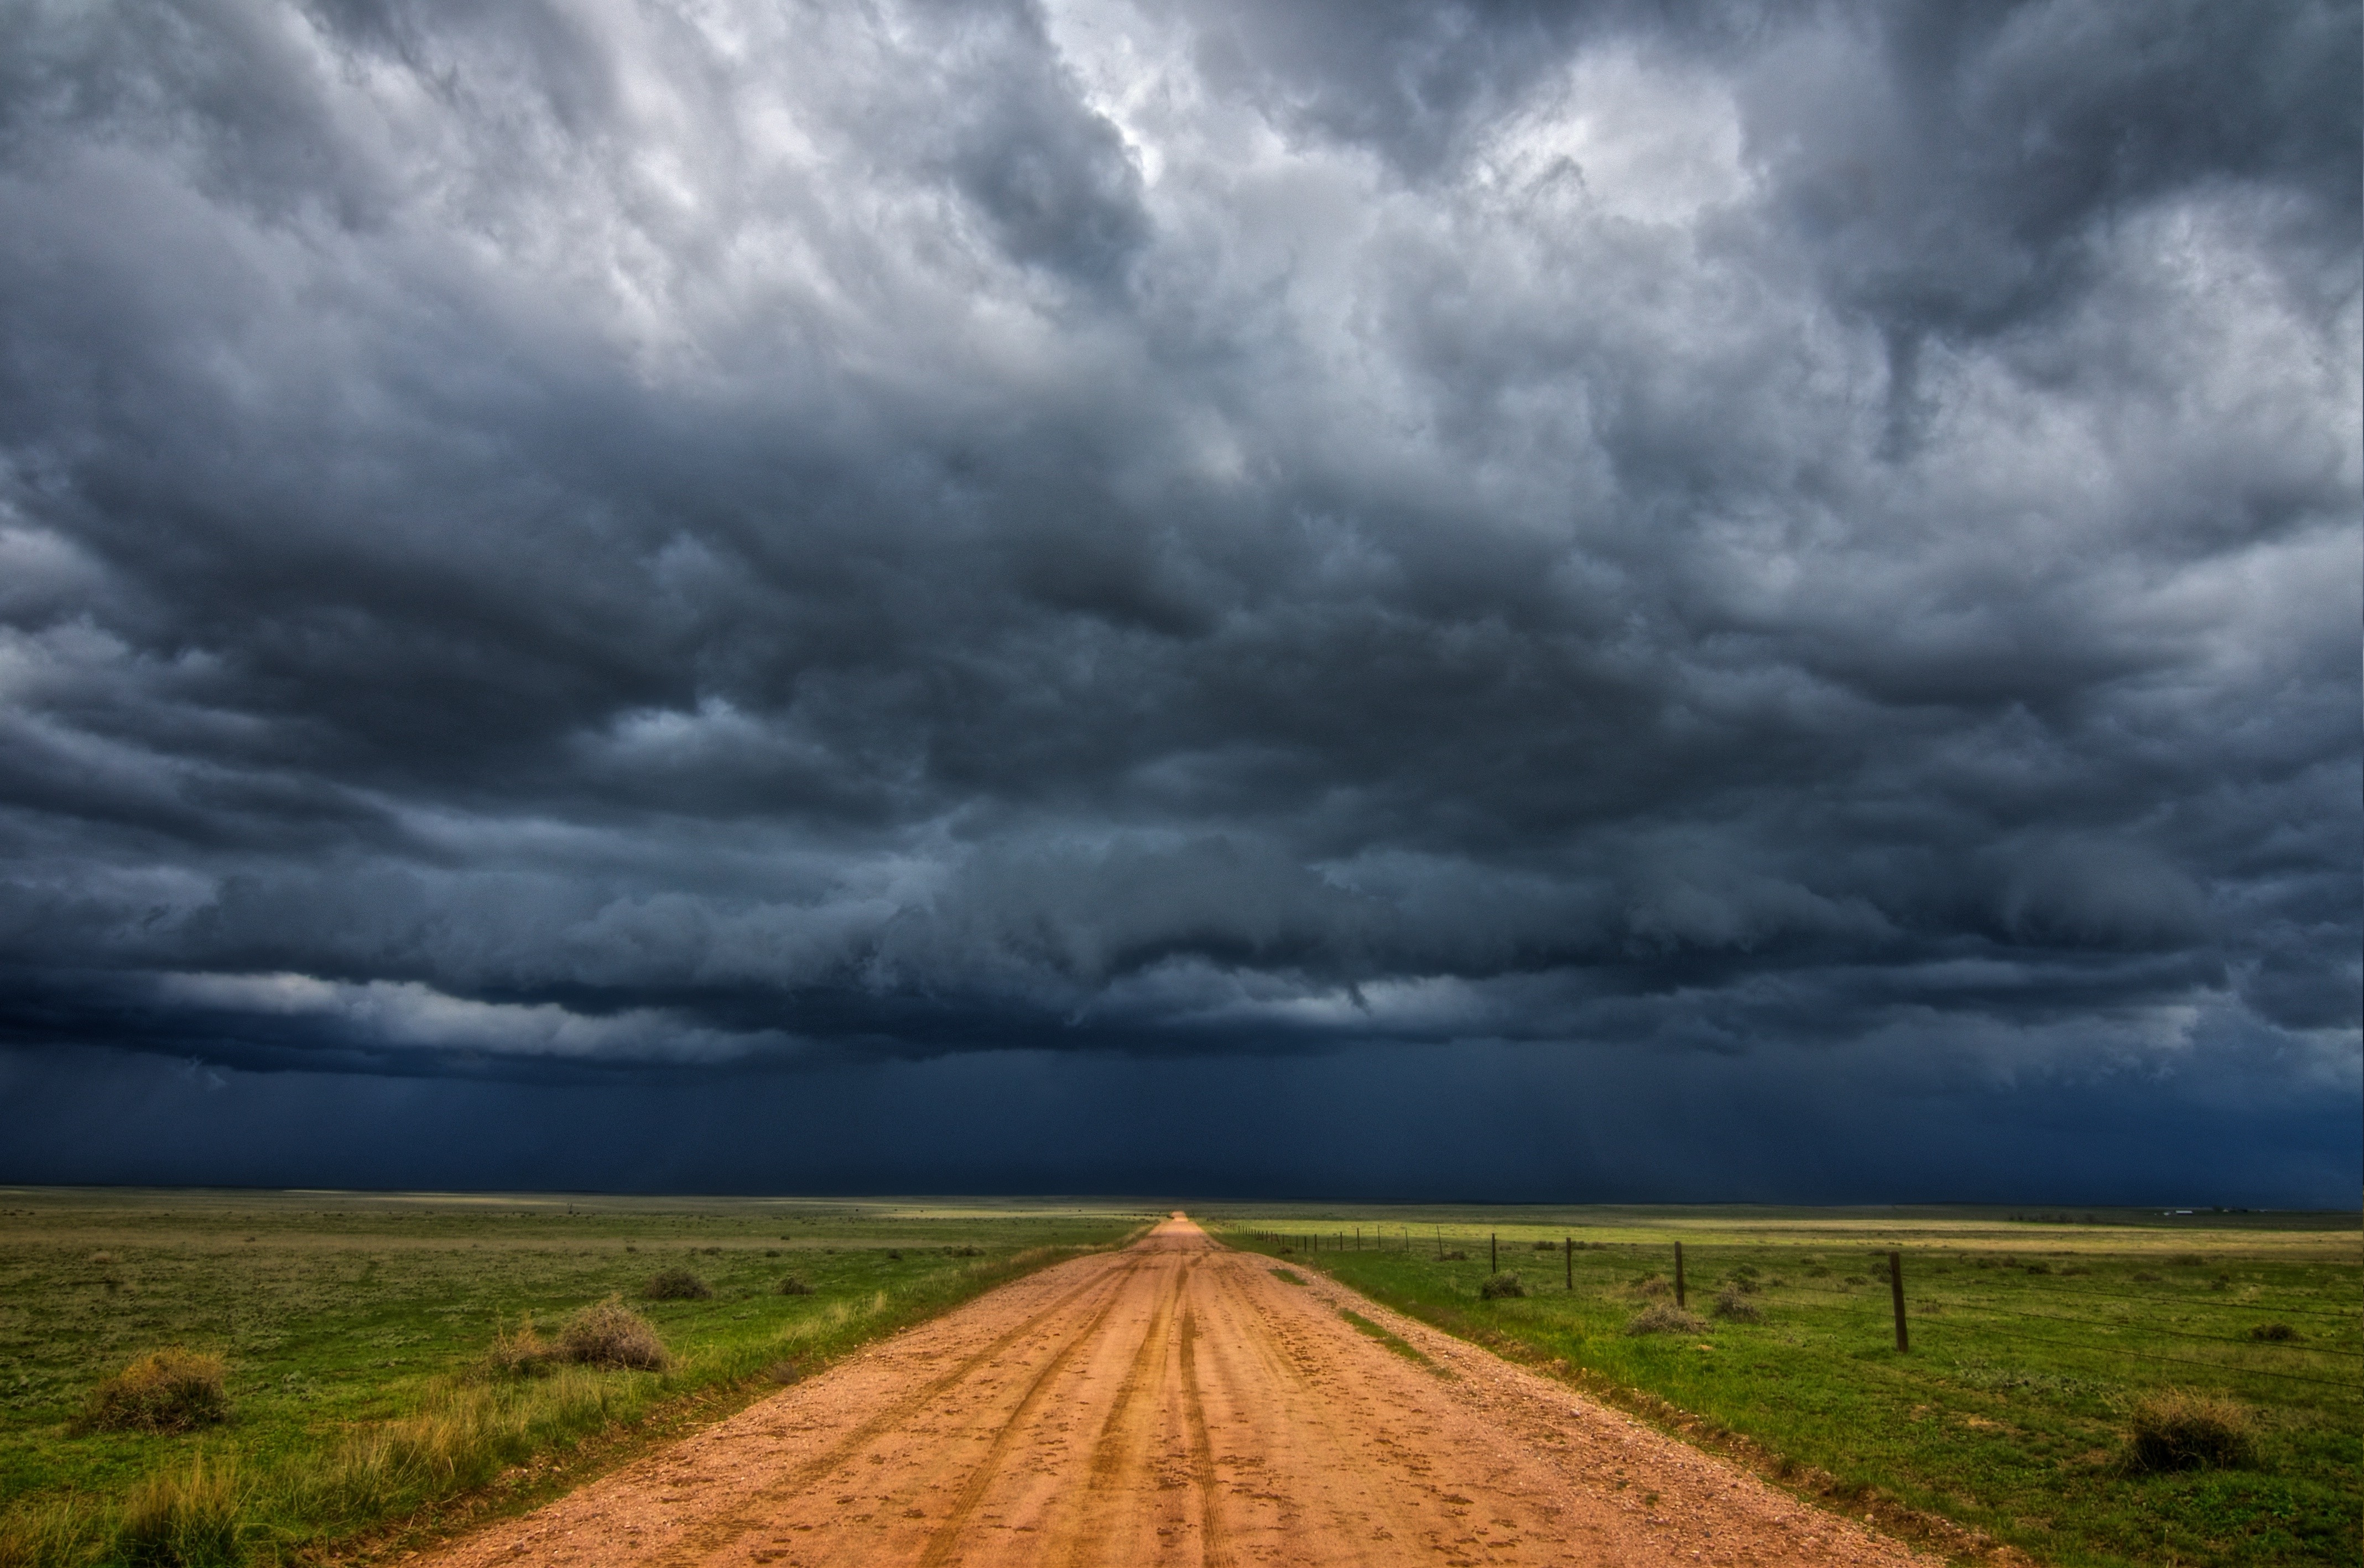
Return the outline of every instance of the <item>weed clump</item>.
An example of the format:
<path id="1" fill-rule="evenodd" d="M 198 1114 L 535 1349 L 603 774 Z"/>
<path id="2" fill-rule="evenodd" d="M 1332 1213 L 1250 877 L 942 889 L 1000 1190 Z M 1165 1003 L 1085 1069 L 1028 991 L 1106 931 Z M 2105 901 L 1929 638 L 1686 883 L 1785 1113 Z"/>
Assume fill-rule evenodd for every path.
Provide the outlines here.
<path id="1" fill-rule="evenodd" d="M 173 1347 L 149 1353 L 95 1389 L 80 1425 L 88 1429 L 136 1430 L 176 1433 L 226 1419 L 229 1412 L 222 1359 Z"/>
<path id="2" fill-rule="evenodd" d="M 187 1473 L 152 1474 L 139 1485 L 128 1497 L 115 1534 L 116 1556 L 132 1568 L 232 1568 L 243 1560 L 240 1523 L 241 1497 L 233 1473 L 220 1464 L 208 1469 L 201 1456 Z"/>
<path id="3" fill-rule="evenodd" d="M 528 1377 L 541 1375 L 561 1356 L 557 1349 L 540 1337 L 530 1313 L 526 1314 L 515 1334 L 496 1329 L 494 1343 L 483 1364 L 483 1373 L 495 1377 Z"/>
<path id="4" fill-rule="evenodd" d="M 1641 1336 L 1665 1332 L 1694 1334 L 1705 1331 L 1707 1325 L 1701 1318 L 1683 1308 L 1666 1302 L 1657 1302 L 1644 1309 L 1630 1320 L 1624 1331 L 1630 1336 Z"/>
<path id="5" fill-rule="evenodd" d="M 2287 1342 L 2296 1340 L 2302 1337 L 2292 1326 L 2283 1322 L 2275 1321 L 2254 1325 L 2247 1330 L 2247 1337 L 2253 1340 L 2264 1342 Z"/>
<path id="6" fill-rule="evenodd" d="M 686 1268 L 675 1267 L 663 1270 L 652 1276 L 644 1283 L 641 1292 L 643 1298 L 651 1300 L 681 1300 L 706 1299 L 714 1295 L 711 1286 L 703 1279 Z"/>
<path id="7" fill-rule="evenodd" d="M 2139 1473 L 2188 1470 L 2234 1468 L 2249 1462 L 2254 1458 L 2254 1426 L 2245 1407 L 2224 1396 L 2171 1389 L 2146 1396 L 2133 1405 L 2124 1462 L 2128 1470 Z"/>
<path id="8" fill-rule="evenodd" d="M 797 1274 L 791 1273 L 782 1278 L 775 1288 L 776 1293 L 783 1296 L 807 1296 L 814 1293 L 814 1287 Z"/>
<path id="9" fill-rule="evenodd" d="M 652 1327 L 615 1296 L 580 1310 L 565 1326 L 559 1340 L 559 1351 L 565 1360 L 592 1366 L 661 1371 L 669 1363 L 669 1353 Z"/>
<path id="10" fill-rule="evenodd" d="M 1715 1316 L 1730 1320 L 1752 1322 L 1761 1320 L 1762 1310 L 1742 1284 L 1726 1284 L 1719 1293 L 1713 1307 Z"/>
<path id="11" fill-rule="evenodd" d="M 1503 1271 L 1491 1275 L 1481 1283 L 1478 1293 L 1481 1298 L 1490 1300 L 1497 1299 L 1524 1297 L 1528 1293 L 1524 1284 L 1517 1274 Z"/>

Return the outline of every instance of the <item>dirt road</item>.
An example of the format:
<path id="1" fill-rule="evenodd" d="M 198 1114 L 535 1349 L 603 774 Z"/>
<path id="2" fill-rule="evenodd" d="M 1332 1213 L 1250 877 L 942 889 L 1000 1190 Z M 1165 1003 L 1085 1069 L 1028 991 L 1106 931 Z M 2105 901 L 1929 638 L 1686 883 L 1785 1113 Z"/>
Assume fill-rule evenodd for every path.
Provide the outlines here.
<path id="1" fill-rule="evenodd" d="M 1793 1500 L 1742 1472 L 1461 1342 L 1399 1318 L 1313 1273 L 1288 1284 L 1267 1259 L 1221 1249 L 1178 1213 L 1131 1249 L 1060 1264 L 901 1335 L 530 1516 L 496 1526 L 440 1554 L 437 1568 L 522 1563 L 1050 1565 L 1264 1564 L 1929 1564 L 1893 1542 Z M 1392 1347 L 1341 1315 L 1348 1309 L 1400 1338 Z"/>

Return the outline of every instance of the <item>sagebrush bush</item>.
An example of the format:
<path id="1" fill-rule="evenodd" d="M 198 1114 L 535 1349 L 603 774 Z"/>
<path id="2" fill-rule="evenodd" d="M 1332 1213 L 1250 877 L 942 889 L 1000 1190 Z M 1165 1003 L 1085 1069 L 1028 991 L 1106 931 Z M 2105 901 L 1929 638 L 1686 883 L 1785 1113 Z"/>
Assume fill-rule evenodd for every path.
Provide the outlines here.
<path id="1" fill-rule="evenodd" d="M 231 1568 L 242 1560 L 241 1491 L 230 1468 L 218 1464 L 208 1467 L 201 1455 L 188 1471 L 159 1473 L 141 1481 L 128 1496 L 117 1526 L 114 1554 L 130 1568 Z"/>
<path id="2" fill-rule="evenodd" d="M 1718 1294 L 1713 1309 L 1717 1317 L 1732 1320 L 1754 1322 L 1762 1318 L 1762 1311 L 1758 1305 L 1740 1284 L 1725 1285 Z"/>
<path id="3" fill-rule="evenodd" d="M 1634 1282 L 1632 1288 L 1635 1294 L 1645 1298 L 1657 1298 L 1671 1295 L 1672 1287 L 1662 1275 L 1654 1273 Z"/>
<path id="4" fill-rule="evenodd" d="M 1661 1301 L 1648 1307 L 1630 1319 L 1625 1330 L 1628 1335 L 1637 1336 L 1664 1332 L 1692 1334 L 1704 1332 L 1708 1326 L 1702 1319 L 1684 1308 Z"/>
<path id="5" fill-rule="evenodd" d="M 95 1389 L 81 1422 L 87 1429 L 175 1432 L 225 1420 L 229 1412 L 222 1358 L 171 1347 L 146 1355 Z"/>
<path id="6" fill-rule="evenodd" d="M 652 1300 L 684 1300 L 710 1298 L 713 1294 L 711 1286 L 702 1278 L 686 1268 L 675 1267 L 663 1270 L 650 1277 L 644 1284 L 641 1293 L 643 1298 Z"/>
<path id="7" fill-rule="evenodd" d="M 2138 1473 L 2233 1468 L 2249 1463 L 2255 1455 L 2254 1425 L 2247 1407 L 2225 1396 L 2171 1389 L 2142 1397 L 2131 1407 L 2124 1461 L 2126 1468 Z"/>
<path id="8" fill-rule="evenodd" d="M 1523 1282 L 1514 1273 L 1504 1272 L 1489 1276 L 1479 1286 L 1479 1296 L 1484 1299 L 1496 1299 L 1525 1296 L 1528 1293 Z"/>
<path id="9" fill-rule="evenodd" d="M 797 1274 L 791 1273 L 782 1278 L 775 1288 L 777 1294 L 785 1296 L 804 1296 L 813 1294 L 814 1287 Z"/>
<path id="10" fill-rule="evenodd" d="M 568 1322 L 560 1335 L 559 1348 L 568 1361 L 593 1366 L 662 1371 L 669 1362 L 669 1354 L 653 1327 L 614 1296 L 578 1311 Z"/>

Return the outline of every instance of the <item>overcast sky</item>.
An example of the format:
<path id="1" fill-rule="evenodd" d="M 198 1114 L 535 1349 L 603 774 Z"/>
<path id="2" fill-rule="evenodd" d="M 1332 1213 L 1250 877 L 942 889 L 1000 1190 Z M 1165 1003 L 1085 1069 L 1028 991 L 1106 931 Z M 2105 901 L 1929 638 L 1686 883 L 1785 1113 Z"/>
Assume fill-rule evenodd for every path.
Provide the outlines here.
<path id="1" fill-rule="evenodd" d="M 2364 1151 L 2364 571 L 2358 7 L 2353 4 L 1230 4 L 240 3 L 28 4 L 0 7 L 0 1178 L 784 1188 L 1050 1188 L 1544 1197 L 1994 1198 L 2355 1204 Z"/>

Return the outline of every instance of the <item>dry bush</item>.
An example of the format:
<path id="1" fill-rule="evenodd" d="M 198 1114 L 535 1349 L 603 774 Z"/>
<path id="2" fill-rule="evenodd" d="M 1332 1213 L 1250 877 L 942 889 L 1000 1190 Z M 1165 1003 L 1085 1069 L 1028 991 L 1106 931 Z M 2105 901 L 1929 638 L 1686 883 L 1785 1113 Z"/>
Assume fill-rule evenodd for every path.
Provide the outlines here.
<path id="1" fill-rule="evenodd" d="M 645 1300 L 687 1300 L 710 1298 L 713 1294 L 711 1286 L 698 1275 L 685 1268 L 675 1267 L 663 1270 L 652 1276 L 644 1283 L 641 1294 Z"/>
<path id="2" fill-rule="evenodd" d="M 775 1288 L 777 1294 L 785 1296 L 803 1296 L 814 1294 L 814 1287 L 797 1275 L 792 1273 L 782 1278 Z"/>
<path id="3" fill-rule="evenodd" d="M 1524 1297 L 1528 1293 L 1523 1282 L 1514 1273 L 1504 1272 L 1492 1274 L 1480 1284 L 1478 1295 L 1484 1299 Z"/>
<path id="4" fill-rule="evenodd" d="M 243 1498 L 232 1470 L 219 1463 L 208 1468 L 201 1455 L 187 1472 L 151 1474 L 131 1491 L 116 1527 L 115 1556 L 131 1568 L 231 1568 L 242 1560 L 240 1516 Z"/>
<path id="5" fill-rule="evenodd" d="M 1715 1316 L 1731 1320 L 1754 1322 L 1762 1318 L 1762 1312 L 1757 1303 L 1752 1299 L 1742 1284 L 1726 1284 L 1719 1293 L 1713 1307 Z"/>
<path id="6" fill-rule="evenodd" d="M 2129 1411 L 2129 1427 L 2124 1461 L 2126 1468 L 2138 1473 L 2206 1468 L 2232 1468 L 2249 1462 L 2254 1456 L 2254 1425 L 2247 1410 L 2237 1402 L 2222 1396 L 2170 1388 L 2138 1399 Z"/>
<path id="7" fill-rule="evenodd" d="M 162 1432 L 183 1431 L 228 1418 L 229 1407 L 224 1384 L 225 1369 L 221 1358 L 171 1347 L 144 1356 L 95 1389 L 80 1424 L 86 1429 L 126 1429 Z"/>
<path id="8" fill-rule="evenodd" d="M 1656 1302 L 1630 1319 L 1625 1330 L 1628 1335 L 1637 1336 L 1664 1332 L 1693 1334 L 1704 1332 L 1708 1326 L 1701 1318 L 1685 1309 L 1665 1302 Z"/>
<path id="9" fill-rule="evenodd" d="M 567 1360 L 592 1366 L 661 1371 L 669 1363 L 668 1352 L 653 1328 L 615 1296 L 584 1308 L 570 1319 L 560 1335 L 559 1349 Z"/>

